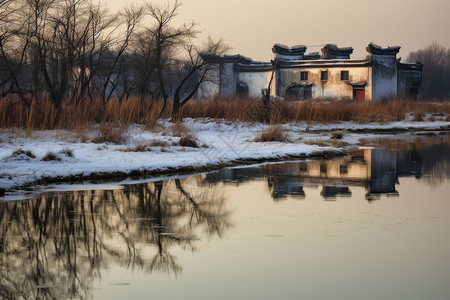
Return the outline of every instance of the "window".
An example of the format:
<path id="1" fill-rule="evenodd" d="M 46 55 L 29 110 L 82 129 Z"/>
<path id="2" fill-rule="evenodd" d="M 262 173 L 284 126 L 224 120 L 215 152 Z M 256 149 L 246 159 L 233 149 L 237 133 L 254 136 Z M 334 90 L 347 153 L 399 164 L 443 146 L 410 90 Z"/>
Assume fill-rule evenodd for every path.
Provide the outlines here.
<path id="1" fill-rule="evenodd" d="M 301 97 L 301 89 L 303 89 L 299 86 L 294 85 L 289 87 L 288 87 L 286 91 L 286 97 L 294 99 L 297 99 Z"/>
<path id="2" fill-rule="evenodd" d="M 328 79 L 328 71 L 321 71 L 321 81 L 327 81 Z"/>
<path id="3" fill-rule="evenodd" d="M 312 92 L 311 87 L 308 87 L 304 89 L 304 99 L 307 99 L 312 98 Z"/>
<path id="4" fill-rule="evenodd" d="M 325 164 L 320 164 L 320 173 L 327 173 L 327 165 Z"/>
<path id="5" fill-rule="evenodd" d="M 308 80 L 308 72 L 306 71 L 302 71 L 300 74 L 301 80 L 304 81 Z"/>
<path id="6" fill-rule="evenodd" d="M 340 174 L 348 174 L 348 166 L 344 165 L 340 165 Z"/>
<path id="7" fill-rule="evenodd" d="M 300 165 L 300 171 L 303 172 L 307 172 L 308 168 L 307 167 L 307 163 L 305 162 L 301 162 Z"/>
<path id="8" fill-rule="evenodd" d="M 349 79 L 349 71 L 341 71 L 341 80 L 344 81 L 350 80 Z"/>

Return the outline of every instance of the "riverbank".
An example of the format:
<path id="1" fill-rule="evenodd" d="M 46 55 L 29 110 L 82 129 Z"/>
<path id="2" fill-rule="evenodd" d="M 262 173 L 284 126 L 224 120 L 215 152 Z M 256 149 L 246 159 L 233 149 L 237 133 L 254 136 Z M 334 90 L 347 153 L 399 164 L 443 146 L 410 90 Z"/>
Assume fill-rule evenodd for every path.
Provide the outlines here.
<path id="1" fill-rule="evenodd" d="M 173 124 L 165 120 L 160 121 L 150 132 L 141 125 L 132 125 L 126 128 L 102 128 L 97 126 L 83 132 L 64 130 L 34 131 L 30 133 L 17 129 L 0 131 L 0 193 L 11 194 L 16 190 L 47 183 L 115 179 L 144 176 L 148 177 L 207 171 L 228 166 L 278 160 L 323 158 L 346 153 L 358 147 L 362 139 L 369 138 L 377 133 L 422 132 L 433 132 L 450 130 L 450 121 L 416 122 L 402 122 L 358 124 L 350 122 L 344 122 L 333 124 L 319 124 L 295 123 L 273 126 L 264 125 L 260 123 L 232 122 L 213 119 L 185 119 L 182 124 Z M 272 132 L 274 128 L 278 135 L 275 141 L 267 141 L 260 136 Z"/>

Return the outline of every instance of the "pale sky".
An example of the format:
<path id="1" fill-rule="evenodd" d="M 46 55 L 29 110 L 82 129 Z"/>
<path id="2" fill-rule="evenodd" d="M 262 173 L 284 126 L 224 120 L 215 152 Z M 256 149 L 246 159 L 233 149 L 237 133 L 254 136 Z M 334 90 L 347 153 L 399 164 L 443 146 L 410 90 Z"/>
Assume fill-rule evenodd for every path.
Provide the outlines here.
<path id="1" fill-rule="evenodd" d="M 321 0 L 183 0 L 176 22 L 188 22 L 193 20 L 198 23 L 203 37 L 210 36 L 216 39 L 223 37 L 226 43 L 233 48 L 230 54 L 241 54 L 257 60 L 267 61 L 272 58 L 271 48 L 276 42 L 290 46 L 299 45 L 309 46 L 307 52 L 317 52 L 325 43 L 334 43 L 340 46 L 351 46 L 355 49 L 352 58 L 364 57 L 366 53 L 365 47 L 371 42 L 384 46 L 398 45 L 402 47 L 399 55 L 405 59 L 409 52 L 421 49 L 435 40 L 450 49 L 450 0 Z M 129 3 L 141 4 L 143 0 L 101 0 L 113 11 Z M 167 4 L 169 0 L 152 0 L 153 4 Z"/>

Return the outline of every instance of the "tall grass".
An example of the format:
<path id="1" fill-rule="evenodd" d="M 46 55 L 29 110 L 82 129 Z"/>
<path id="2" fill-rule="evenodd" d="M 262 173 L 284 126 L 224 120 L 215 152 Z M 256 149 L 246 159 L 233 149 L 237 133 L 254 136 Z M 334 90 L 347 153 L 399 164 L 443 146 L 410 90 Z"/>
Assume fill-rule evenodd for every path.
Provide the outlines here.
<path id="1" fill-rule="evenodd" d="M 450 116 L 450 101 L 436 103 L 412 101 L 398 99 L 385 102 L 367 102 L 357 103 L 353 101 L 307 100 L 309 101 L 290 102 L 273 98 L 270 105 L 270 119 L 273 124 L 292 122 L 312 122 L 329 123 L 343 121 L 353 121 L 361 123 L 374 122 L 387 122 L 404 120 L 407 114 L 426 113 L 443 113 Z M 192 101 L 186 104 L 182 111 L 182 116 L 196 118 L 200 117 L 223 118 L 230 121 L 236 120 L 253 122 L 260 121 L 263 109 L 261 101 L 250 99 L 244 99 L 237 98 L 233 99 L 218 99 L 206 101 Z"/>
<path id="2" fill-rule="evenodd" d="M 27 104 L 14 97 L 8 97 L 0 99 L 0 128 L 23 128 L 29 130 L 54 129 L 72 129 L 79 130 L 84 127 L 94 124 L 107 123 L 118 123 L 122 125 L 127 125 L 133 123 L 144 124 L 150 127 L 154 126 L 160 114 L 162 107 L 162 101 L 153 101 L 149 100 L 141 101 L 137 98 L 122 101 L 112 100 L 105 102 L 98 99 L 88 99 L 78 102 L 65 101 L 58 107 L 53 104 L 50 100 L 46 99 L 33 100 Z M 168 105 L 162 115 L 162 117 L 169 117 L 171 106 Z"/>
<path id="3" fill-rule="evenodd" d="M 142 101 L 138 98 L 132 98 L 120 101 L 112 100 L 105 102 L 98 99 L 86 99 L 80 102 L 64 101 L 58 108 L 47 99 L 35 99 L 26 104 L 14 97 L 0 98 L 0 128 L 23 128 L 28 130 L 51 129 L 67 129 L 80 130 L 94 124 L 116 123 L 124 126 L 134 123 L 143 124 L 150 128 L 154 127 L 159 117 L 163 103 L 159 101 L 153 101 L 149 99 Z M 450 101 L 436 103 L 411 101 L 398 99 L 387 102 L 368 102 L 358 103 L 351 101 L 312 100 L 297 102 L 290 102 L 277 99 L 272 99 L 270 105 L 270 123 L 277 124 L 292 122 L 312 122 L 329 123 L 343 121 L 352 121 L 361 123 L 374 122 L 387 122 L 404 120 L 407 114 L 422 116 L 426 113 L 443 113 L 450 117 Z M 181 110 L 181 118 L 204 118 L 223 119 L 231 121 L 261 122 L 264 110 L 261 101 L 253 99 L 231 98 L 232 99 L 217 98 L 210 100 L 193 100 L 187 103 Z M 169 118 L 172 106 L 170 102 L 160 117 Z"/>

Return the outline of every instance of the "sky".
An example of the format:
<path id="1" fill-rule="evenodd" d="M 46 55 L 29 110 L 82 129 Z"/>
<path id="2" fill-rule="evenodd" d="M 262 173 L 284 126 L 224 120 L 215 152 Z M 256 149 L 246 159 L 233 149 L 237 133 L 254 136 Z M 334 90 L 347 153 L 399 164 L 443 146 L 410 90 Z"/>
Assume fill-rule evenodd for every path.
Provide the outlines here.
<path id="1" fill-rule="evenodd" d="M 399 56 L 406 60 L 408 53 L 425 47 L 435 40 L 450 49 L 450 0 L 442 0 L 307 0 L 183 0 L 174 24 L 195 21 L 202 32 L 200 38 L 205 40 L 208 35 L 215 39 L 222 38 L 232 49 L 230 54 L 241 54 L 256 60 L 269 61 L 273 56 L 271 49 L 276 42 L 290 46 L 301 45 L 309 46 L 307 52 L 319 52 L 323 44 L 332 43 L 342 46 L 350 46 L 354 48 L 353 58 L 361 58 L 367 56 L 366 47 L 371 41 L 384 47 L 398 45 L 402 47 Z M 141 4 L 143 0 L 102 0 L 112 12 L 130 3 Z M 151 0 L 153 4 L 167 5 L 168 0 Z"/>

